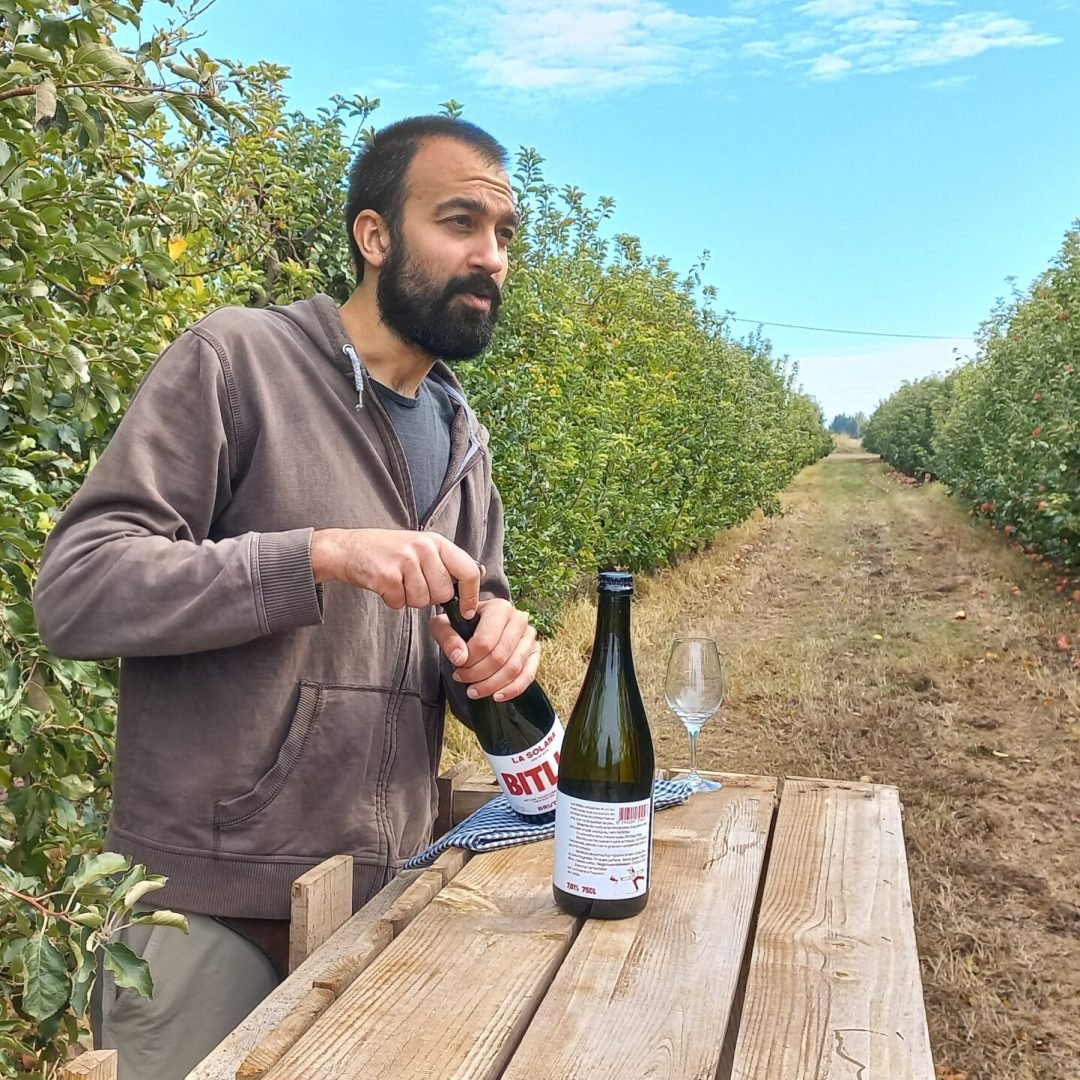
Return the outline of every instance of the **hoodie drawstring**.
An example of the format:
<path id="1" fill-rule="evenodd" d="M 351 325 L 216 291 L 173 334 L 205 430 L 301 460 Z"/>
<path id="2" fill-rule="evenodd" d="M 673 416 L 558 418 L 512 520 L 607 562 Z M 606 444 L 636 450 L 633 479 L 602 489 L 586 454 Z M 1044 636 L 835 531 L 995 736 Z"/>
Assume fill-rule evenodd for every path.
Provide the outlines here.
<path id="1" fill-rule="evenodd" d="M 364 371 L 355 348 L 348 344 L 343 346 L 343 352 L 349 358 L 352 368 L 355 388 L 358 395 L 358 400 L 354 410 L 359 411 L 363 408 L 364 378 Z"/>

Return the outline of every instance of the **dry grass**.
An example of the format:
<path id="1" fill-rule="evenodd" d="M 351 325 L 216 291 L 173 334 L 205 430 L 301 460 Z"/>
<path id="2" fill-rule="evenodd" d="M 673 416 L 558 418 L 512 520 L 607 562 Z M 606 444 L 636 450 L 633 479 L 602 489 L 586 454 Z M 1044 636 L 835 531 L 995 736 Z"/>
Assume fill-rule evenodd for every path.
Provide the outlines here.
<path id="1" fill-rule="evenodd" d="M 832 437 L 835 451 L 842 453 L 862 452 L 862 443 L 861 439 L 857 439 L 844 434 L 834 434 Z"/>
<path id="2" fill-rule="evenodd" d="M 1080 690 L 1073 648 L 1080 621 L 1037 565 L 959 511 L 935 484 L 917 488 L 898 482 L 853 442 L 798 477 L 785 496 L 783 518 L 752 521 L 721 535 L 706 555 L 639 582 L 634 629 L 636 666 L 653 727 L 660 766 L 686 764 L 687 736 L 663 704 L 663 672 L 670 640 L 678 632 L 715 636 L 727 660 L 729 700 L 701 736 L 701 767 L 752 773 L 858 778 L 896 784 L 902 792 L 916 922 L 935 1056 L 942 1067 L 965 1071 L 969 1080 L 1067 1080 L 1080 1076 Z M 569 715 L 594 631 L 591 596 L 571 605 L 562 632 L 546 645 L 540 677 L 563 715 Z M 455 734 L 458 755 L 476 746 Z M 1070 649 L 1056 646 L 1061 634 L 1070 635 Z"/>

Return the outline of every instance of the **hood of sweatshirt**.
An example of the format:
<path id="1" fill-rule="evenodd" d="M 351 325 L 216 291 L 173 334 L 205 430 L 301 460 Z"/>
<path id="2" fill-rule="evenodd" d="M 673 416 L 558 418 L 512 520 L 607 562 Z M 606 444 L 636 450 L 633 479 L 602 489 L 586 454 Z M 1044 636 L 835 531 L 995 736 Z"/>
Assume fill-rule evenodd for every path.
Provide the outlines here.
<path id="1" fill-rule="evenodd" d="M 370 377 L 364 364 L 362 353 L 350 338 L 343 324 L 337 304 L 330 296 L 320 293 L 307 300 L 296 301 L 288 305 L 272 306 L 269 310 L 289 320 L 302 330 L 325 357 L 344 377 L 352 381 L 357 394 L 357 409 L 364 408 L 366 384 Z M 459 462 L 458 473 L 464 468 L 486 441 L 486 434 L 468 403 L 460 382 L 446 363 L 437 358 L 428 377 L 436 379 L 444 388 L 453 401 L 463 409 L 468 420 L 469 448 Z"/>

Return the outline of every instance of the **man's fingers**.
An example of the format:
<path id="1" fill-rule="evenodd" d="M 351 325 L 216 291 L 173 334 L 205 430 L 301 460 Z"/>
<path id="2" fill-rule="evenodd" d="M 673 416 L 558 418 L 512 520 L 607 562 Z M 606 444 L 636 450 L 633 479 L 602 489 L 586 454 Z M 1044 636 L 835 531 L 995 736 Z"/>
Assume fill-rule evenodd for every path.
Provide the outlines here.
<path id="1" fill-rule="evenodd" d="M 522 693 L 536 679 L 540 656 L 540 648 L 534 645 L 533 649 L 527 656 L 525 668 L 513 681 L 495 693 L 494 698 L 499 701 L 510 700 Z"/>
<path id="2" fill-rule="evenodd" d="M 457 666 L 465 662 L 468 656 L 468 650 L 466 644 L 454 630 L 445 614 L 440 614 L 431 620 L 429 624 L 429 630 L 442 651 L 447 657 L 451 664 Z"/>
<path id="3" fill-rule="evenodd" d="M 474 681 L 492 673 L 508 659 L 517 641 L 517 636 L 507 632 L 516 613 L 512 605 L 504 601 L 488 601 L 481 607 L 481 618 L 469 642 L 467 664 L 469 672 L 483 664 L 483 674 L 475 674 L 466 681 Z"/>
<path id="4" fill-rule="evenodd" d="M 441 545 L 437 544 L 433 547 L 425 549 L 421 552 L 420 569 L 426 581 L 429 603 L 440 604 L 452 599 L 454 593 L 452 572 L 445 563 Z"/>
<path id="5" fill-rule="evenodd" d="M 468 690 L 469 697 L 485 697 L 498 692 L 517 680 L 527 666 L 530 653 L 537 648 L 535 630 L 522 620 L 513 619 L 508 622 L 505 631 L 497 645 L 484 659 L 455 673 L 455 679 L 471 684 Z"/>
<path id="6" fill-rule="evenodd" d="M 496 701 L 508 700 L 518 695 L 534 680 L 538 666 L 540 649 L 532 635 L 527 635 L 522 640 L 510 659 L 489 678 L 469 686 L 467 693 L 470 698 L 493 696 Z"/>
<path id="7" fill-rule="evenodd" d="M 432 602 L 430 593 L 428 577 L 424 570 L 423 564 L 410 560 L 405 560 L 402 565 L 401 572 L 407 606 L 413 607 L 426 607 Z"/>
<path id="8" fill-rule="evenodd" d="M 471 618 L 475 613 L 478 605 L 481 574 L 480 568 L 471 555 L 450 541 L 439 537 L 439 552 L 443 566 L 458 584 L 459 605 L 462 615 L 466 618 Z"/>
<path id="9" fill-rule="evenodd" d="M 465 618 L 471 618 L 477 610 L 482 569 L 469 553 L 437 533 L 381 529 L 320 529 L 313 535 L 311 552 L 313 573 L 317 581 L 339 581 L 377 593 L 388 606 L 397 609 L 407 606 L 420 608 L 449 601 L 454 596 L 454 581 L 459 583 L 460 607 Z"/>

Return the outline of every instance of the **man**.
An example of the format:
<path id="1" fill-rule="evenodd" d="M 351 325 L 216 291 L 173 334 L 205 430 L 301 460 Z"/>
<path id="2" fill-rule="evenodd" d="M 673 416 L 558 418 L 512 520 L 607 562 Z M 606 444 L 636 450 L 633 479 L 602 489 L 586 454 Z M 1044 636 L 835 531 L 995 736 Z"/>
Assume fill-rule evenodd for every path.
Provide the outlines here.
<path id="1" fill-rule="evenodd" d="M 189 914 L 190 937 L 166 927 L 133 927 L 124 940 L 148 959 L 156 987 L 152 1002 L 101 978 L 93 1013 L 99 1046 L 118 1046 L 124 1079 L 182 1077 L 273 987 L 284 970 L 291 881 L 332 853 L 354 856 L 356 906 L 371 898 L 431 836 L 446 692 L 513 698 L 534 679 L 540 649 L 526 615 L 513 607 L 503 569 L 501 503 L 492 481 L 486 438 L 447 363 L 485 350 L 497 315 L 516 218 L 503 147 L 473 125 L 443 117 L 421 117 L 387 127 L 360 153 L 350 175 L 346 217 L 359 285 L 341 309 L 325 296 L 265 310 L 221 308 L 191 327 L 152 365 L 112 441 L 49 539 L 34 601 L 42 638 L 60 656 L 122 659 L 113 806 L 107 845 L 170 879 L 146 901 Z M 480 613 L 479 627 L 467 647 L 431 605 L 449 599 L 457 581 L 464 614 Z"/>

